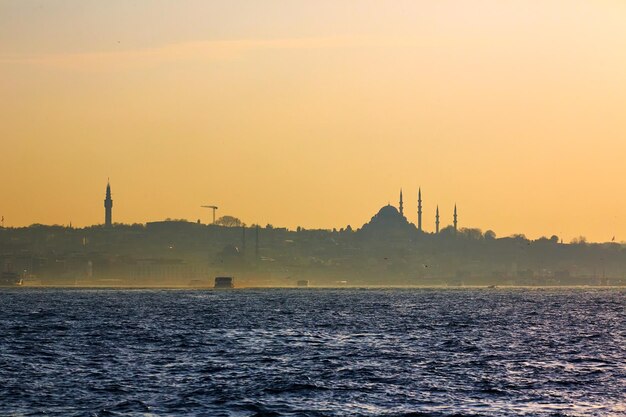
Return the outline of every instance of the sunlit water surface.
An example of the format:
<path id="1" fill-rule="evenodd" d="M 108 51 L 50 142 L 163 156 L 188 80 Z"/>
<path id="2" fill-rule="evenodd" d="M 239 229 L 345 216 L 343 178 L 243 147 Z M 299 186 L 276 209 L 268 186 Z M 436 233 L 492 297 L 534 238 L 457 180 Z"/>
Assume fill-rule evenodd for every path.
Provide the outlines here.
<path id="1" fill-rule="evenodd" d="M 73 290 L 23 289 L 0 289 L 0 415 L 93 416 L 467 416 L 559 416 L 626 415 L 626 292 L 622 290 L 318 290 L 314 289 L 288 290 L 185 291 L 169 290 Z"/>

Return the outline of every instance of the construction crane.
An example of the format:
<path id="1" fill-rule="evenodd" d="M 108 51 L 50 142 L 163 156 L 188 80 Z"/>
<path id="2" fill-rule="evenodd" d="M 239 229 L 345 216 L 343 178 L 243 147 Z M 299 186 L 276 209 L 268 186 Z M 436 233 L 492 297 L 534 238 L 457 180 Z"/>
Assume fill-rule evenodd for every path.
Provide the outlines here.
<path id="1" fill-rule="evenodd" d="M 202 208 L 206 208 L 214 210 L 213 211 L 213 224 L 215 223 L 216 219 L 216 211 L 218 208 L 217 206 L 207 205 L 203 205 Z"/>

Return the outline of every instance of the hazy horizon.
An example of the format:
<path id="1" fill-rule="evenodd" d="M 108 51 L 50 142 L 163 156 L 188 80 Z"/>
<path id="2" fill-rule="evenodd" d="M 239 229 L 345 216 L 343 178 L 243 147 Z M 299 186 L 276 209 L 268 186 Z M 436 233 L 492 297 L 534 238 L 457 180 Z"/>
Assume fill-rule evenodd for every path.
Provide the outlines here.
<path id="1" fill-rule="evenodd" d="M 454 203 L 459 206 L 459 226 L 494 230 L 500 237 L 522 232 L 532 239 L 555 234 L 567 242 L 580 235 L 599 242 L 626 240 L 626 194 L 622 192 L 626 146 L 626 3 L 615 0 L 598 2 L 554 0 L 537 3 L 488 0 L 466 3 L 454 1 L 276 1 L 67 1 L 0 1 L 0 127 L 4 156 L 0 171 L 3 179 L 1 213 L 7 226 L 25 226 L 35 223 L 83 226 L 103 223 L 103 201 L 107 178 L 112 181 L 114 222 L 139 223 L 177 217 L 207 223 L 212 214 L 200 205 L 219 205 L 218 215 L 233 215 L 250 224 L 313 228 L 361 227 L 387 202 L 397 206 L 399 189 L 403 188 L 405 214 L 411 223 L 416 221 L 418 187 L 422 187 L 424 230 L 434 231 L 435 206 L 440 205 L 442 227 L 451 223 Z"/>

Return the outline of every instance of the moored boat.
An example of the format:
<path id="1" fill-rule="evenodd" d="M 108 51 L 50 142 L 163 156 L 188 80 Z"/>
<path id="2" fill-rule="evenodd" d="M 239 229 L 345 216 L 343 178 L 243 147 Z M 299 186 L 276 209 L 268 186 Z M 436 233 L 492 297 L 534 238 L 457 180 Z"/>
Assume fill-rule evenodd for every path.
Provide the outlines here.
<path id="1" fill-rule="evenodd" d="M 234 288 L 234 277 L 221 276 L 220 277 L 216 277 L 215 280 L 214 288 L 219 289 L 229 289 Z"/>

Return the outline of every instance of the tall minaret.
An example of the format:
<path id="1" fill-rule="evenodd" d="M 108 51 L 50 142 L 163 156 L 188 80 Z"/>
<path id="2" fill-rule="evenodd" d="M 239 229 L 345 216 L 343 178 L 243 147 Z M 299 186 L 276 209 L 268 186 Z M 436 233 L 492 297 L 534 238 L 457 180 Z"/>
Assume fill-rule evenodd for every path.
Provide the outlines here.
<path id="1" fill-rule="evenodd" d="M 400 191 L 399 209 L 400 214 L 403 216 L 403 199 L 402 188 Z"/>
<path id="2" fill-rule="evenodd" d="M 421 232 L 423 231 L 422 226 L 422 205 L 421 190 L 421 186 L 418 191 L 418 231 Z"/>
<path id="3" fill-rule="evenodd" d="M 454 230 L 456 233 L 457 229 L 458 222 L 457 211 L 457 207 L 455 203 L 454 210 L 454 217 L 453 215 L 454 220 L 453 224 L 454 226 Z"/>
<path id="4" fill-rule="evenodd" d="M 105 213 L 105 226 L 107 227 L 111 227 L 112 225 L 112 211 L 113 201 L 111 197 L 111 191 L 110 184 L 111 183 L 107 182 L 106 192 L 106 196 L 104 201 Z"/>
<path id="5" fill-rule="evenodd" d="M 438 205 L 437 204 L 436 211 L 435 222 L 436 230 L 437 235 L 439 232 L 440 222 L 440 218 Z"/>

